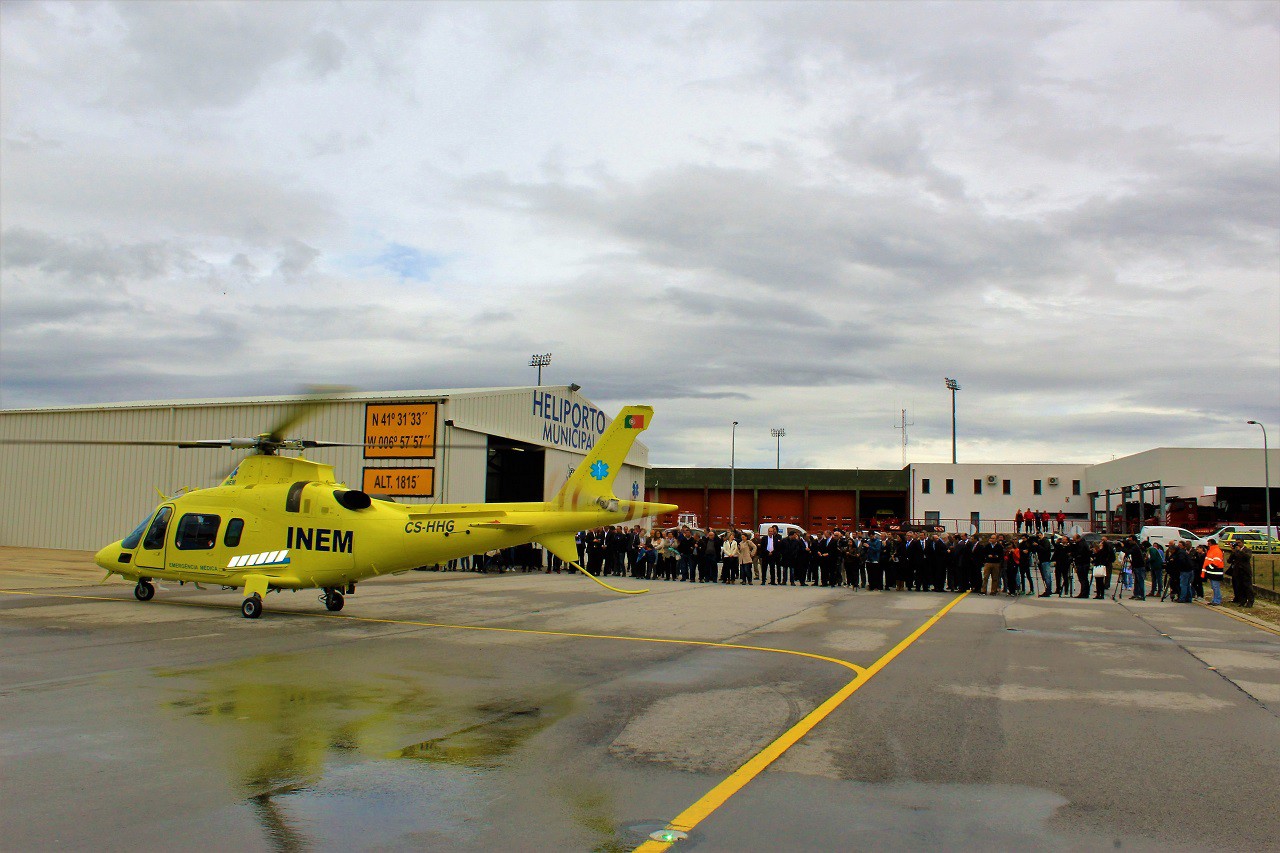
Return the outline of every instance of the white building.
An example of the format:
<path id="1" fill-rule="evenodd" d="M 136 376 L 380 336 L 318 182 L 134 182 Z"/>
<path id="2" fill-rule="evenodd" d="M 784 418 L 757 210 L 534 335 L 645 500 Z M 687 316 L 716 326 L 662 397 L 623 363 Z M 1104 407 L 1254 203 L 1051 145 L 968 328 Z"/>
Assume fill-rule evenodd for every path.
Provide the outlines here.
<path id="1" fill-rule="evenodd" d="M 1014 529 L 1013 518 L 1019 510 L 1062 512 L 1068 517 L 1067 527 L 1078 521 L 1083 529 L 1133 530 L 1146 520 L 1158 520 L 1171 511 L 1178 515 L 1178 526 L 1206 528 L 1218 522 L 1265 523 L 1264 458 L 1262 448 L 1158 448 L 1098 464 L 916 463 L 909 465 L 909 509 L 912 519 L 929 524 L 941 524 L 955 531 L 1008 532 Z M 1273 521 L 1280 512 L 1280 450 L 1270 450 L 1267 458 L 1273 475 L 1272 502 Z"/>
<path id="2" fill-rule="evenodd" d="M 1019 510 L 1047 511 L 1054 516 L 1061 511 L 1074 521 L 1087 520 L 1090 506 L 1085 490 L 1086 464 L 1024 463 L 914 463 L 909 466 L 909 511 L 912 518 L 927 524 L 941 524 L 951 531 L 1014 532 L 1013 519 Z"/>
<path id="3" fill-rule="evenodd" d="M 555 386 L 328 394 L 308 399 L 304 415 L 287 430 L 285 437 L 341 442 L 352 446 L 310 449 L 308 456 L 335 466 L 335 474 L 354 488 L 412 503 L 470 503 L 486 501 L 539 501 L 551 498 L 613 419 L 570 386 Z M 181 489 L 216 485 L 245 453 L 227 448 L 184 449 L 162 446 L 10 444 L 0 456 L 0 545 L 93 550 L 125 534 L 166 495 Z M 168 441 L 252 437 L 268 431 L 299 410 L 298 397 L 268 397 L 148 402 L 0 411 L 0 439 Z M 621 498 L 643 495 L 649 450 L 637 441 L 615 483 Z"/>

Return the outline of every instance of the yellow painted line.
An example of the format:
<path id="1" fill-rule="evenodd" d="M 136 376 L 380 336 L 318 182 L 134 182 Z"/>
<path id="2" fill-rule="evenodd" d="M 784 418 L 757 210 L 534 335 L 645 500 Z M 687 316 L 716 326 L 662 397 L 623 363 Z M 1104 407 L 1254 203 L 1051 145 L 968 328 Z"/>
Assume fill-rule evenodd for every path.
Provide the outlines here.
<path id="1" fill-rule="evenodd" d="M 856 691 L 917 640 L 968 594 L 967 591 L 951 601 L 917 629 L 803 719 L 685 810 L 669 823 L 668 828 L 688 833 L 784 753 Z M 635 853 L 657 853 L 668 850 L 673 843 L 651 840 L 636 848 Z"/>
<path id="2" fill-rule="evenodd" d="M 1240 622 L 1270 633 L 1280 636 L 1280 631 L 1267 626 L 1261 625 L 1254 621 L 1233 613 L 1226 609 L 1224 605 L 1215 607 L 1199 601 L 1195 603 L 1207 609 L 1222 614 Z"/>

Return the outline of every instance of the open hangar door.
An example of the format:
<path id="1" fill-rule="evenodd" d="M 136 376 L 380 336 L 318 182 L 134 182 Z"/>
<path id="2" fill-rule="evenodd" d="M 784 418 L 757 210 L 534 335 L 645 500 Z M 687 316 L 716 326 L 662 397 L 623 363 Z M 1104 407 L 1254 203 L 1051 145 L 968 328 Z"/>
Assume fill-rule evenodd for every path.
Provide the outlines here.
<path id="1" fill-rule="evenodd" d="M 540 502 L 544 500 L 545 451 L 542 447 L 502 437 L 492 435 L 488 437 L 485 502 Z"/>
<path id="2" fill-rule="evenodd" d="M 871 492 L 865 491 L 860 493 L 860 515 L 861 527 L 865 529 L 871 521 L 878 520 L 877 517 L 890 517 L 899 521 L 907 520 L 907 497 L 905 493 L 899 492 Z"/>

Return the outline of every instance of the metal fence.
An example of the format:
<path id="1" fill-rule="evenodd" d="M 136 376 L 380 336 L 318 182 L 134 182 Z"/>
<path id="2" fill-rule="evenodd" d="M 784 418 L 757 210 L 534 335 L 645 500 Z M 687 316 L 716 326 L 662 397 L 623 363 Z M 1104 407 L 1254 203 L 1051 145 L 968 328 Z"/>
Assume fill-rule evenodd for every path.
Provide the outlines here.
<path id="1" fill-rule="evenodd" d="M 1022 532 L 1046 532 L 1041 528 L 1037 528 L 1034 522 L 1030 524 L 1024 521 L 1020 526 L 1015 519 L 980 519 L 975 527 L 970 518 L 948 518 L 946 519 L 916 519 L 911 522 L 915 525 L 929 525 L 943 527 L 946 533 L 1015 534 Z M 1089 519 L 1067 517 L 1060 526 L 1052 515 L 1049 520 L 1048 532 L 1056 534 L 1060 532 L 1069 535 L 1094 532 L 1095 526 Z"/>
<path id="2" fill-rule="evenodd" d="M 1280 555 L 1255 555 L 1253 560 L 1254 572 L 1254 586 L 1280 593 Z"/>

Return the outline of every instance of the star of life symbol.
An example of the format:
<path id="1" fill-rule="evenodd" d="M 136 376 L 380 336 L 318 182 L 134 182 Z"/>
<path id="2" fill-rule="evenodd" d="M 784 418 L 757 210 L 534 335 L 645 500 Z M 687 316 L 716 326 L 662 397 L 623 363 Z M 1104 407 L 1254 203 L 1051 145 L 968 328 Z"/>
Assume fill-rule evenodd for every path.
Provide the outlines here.
<path id="1" fill-rule="evenodd" d="M 631 490 L 632 498 L 637 499 L 640 493 L 640 488 L 638 482 L 633 482 Z"/>
<path id="2" fill-rule="evenodd" d="M 597 460 L 591 465 L 590 474 L 595 480 L 603 480 L 609 473 L 609 465 L 602 460 Z"/>

